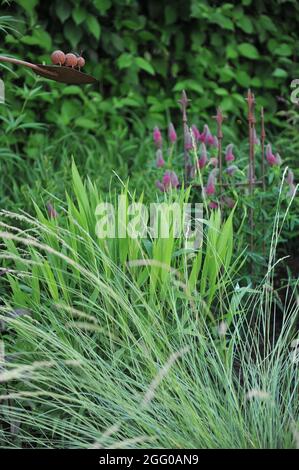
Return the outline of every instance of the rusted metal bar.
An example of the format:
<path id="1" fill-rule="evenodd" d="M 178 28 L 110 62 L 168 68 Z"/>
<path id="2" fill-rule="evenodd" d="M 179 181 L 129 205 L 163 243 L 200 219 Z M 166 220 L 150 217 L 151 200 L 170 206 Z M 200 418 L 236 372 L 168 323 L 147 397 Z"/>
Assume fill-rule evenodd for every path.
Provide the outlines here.
<path id="1" fill-rule="evenodd" d="M 36 72 L 37 73 L 45 74 L 45 71 L 47 75 L 52 78 L 52 77 L 55 78 L 57 74 L 55 71 L 51 71 L 42 69 L 40 66 L 29 62 L 14 58 L 4 56 L 0 56 L 0 62 L 5 62 L 13 64 L 18 65 L 24 66 L 30 68 Z"/>
<path id="2" fill-rule="evenodd" d="M 52 65 L 34 64 L 29 62 L 14 58 L 4 56 L 0 56 L 0 62 L 5 62 L 13 64 L 27 67 L 33 70 L 37 74 L 45 78 L 68 84 L 85 84 L 96 83 L 97 81 L 95 78 L 74 68 L 66 66 Z"/>

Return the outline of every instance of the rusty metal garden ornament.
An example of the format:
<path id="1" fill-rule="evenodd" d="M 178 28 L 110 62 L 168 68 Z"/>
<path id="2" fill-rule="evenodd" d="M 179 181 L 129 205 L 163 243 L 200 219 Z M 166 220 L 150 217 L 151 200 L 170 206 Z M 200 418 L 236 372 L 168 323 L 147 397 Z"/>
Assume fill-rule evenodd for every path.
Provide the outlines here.
<path id="1" fill-rule="evenodd" d="M 97 82 L 95 78 L 88 74 L 82 72 L 76 68 L 62 65 L 51 65 L 35 64 L 25 61 L 9 57 L 0 56 L 0 62 L 7 62 L 9 63 L 27 67 L 33 70 L 37 74 L 45 78 L 64 83 L 69 84 L 89 84 Z"/>

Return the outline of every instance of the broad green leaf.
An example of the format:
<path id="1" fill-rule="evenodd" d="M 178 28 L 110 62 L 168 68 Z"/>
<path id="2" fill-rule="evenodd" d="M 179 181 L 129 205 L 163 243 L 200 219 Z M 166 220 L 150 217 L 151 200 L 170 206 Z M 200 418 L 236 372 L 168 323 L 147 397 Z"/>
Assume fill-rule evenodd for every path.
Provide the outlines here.
<path id="1" fill-rule="evenodd" d="M 165 8 L 164 12 L 165 14 L 165 19 L 166 25 L 170 25 L 176 22 L 178 13 L 176 8 L 175 5 L 166 5 Z"/>
<path id="2" fill-rule="evenodd" d="M 100 11 L 100 13 L 104 15 L 109 9 L 112 5 L 112 0 L 92 0 L 92 2 L 96 8 Z"/>
<path id="3" fill-rule="evenodd" d="M 280 68 L 276 68 L 272 74 L 272 76 L 279 78 L 284 78 L 288 77 L 288 72 L 285 70 Z"/>
<path id="4" fill-rule="evenodd" d="M 242 55 L 247 58 L 252 59 L 258 59 L 259 57 L 259 53 L 255 46 L 249 43 L 242 43 L 238 45 L 238 49 L 241 55 Z"/>
<path id="5" fill-rule="evenodd" d="M 72 17 L 77 26 L 78 25 L 79 25 L 86 19 L 87 13 L 86 9 L 79 5 L 78 5 L 73 9 L 72 13 Z"/>
<path id="6" fill-rule="evenodd" d="M 199 94 L 204 94 L 204 90 L 202 86 L 198 81 L 190 79 L 189 80 L 187 79 L 188 80 L 183 80 L 178 82 L 173 89 L 173 91 L 180 91 L 184 90 L 189 91 L 187 90 L 192 90 L 198 93 Z"/>
<path id="7" fill-rule="evenodd" d="M 234 29 L 234 24 L 231 19 L 224 15 L 219 12 L 214 12 L 210 17 L 210 21 L 219 25 L 220 28 L 229 30 L 233 31 Z"/>
<path id="8" fill-rule="evenodd" d="M 151 64 L 143 58 L 141 57 L 137 57 L 135 60 L 136 65 L 141 69 L 147 72 L 151 75 L 155 75 L 155 71 Z"/>
<path id="9" fill-rule="evenodd" d="M 284 43 L 282 44 L 281 44 L 273 51 L 275 55 L 277 55 L 287 57 L 292 55 L 293 51 L 292 47 L 289 45 L 285 43 Z"/>
<path id="10" fill-rule="evenodd" d="M 253 26 L 251 21 L 249 17 L 247 16 L 243 16 L 237 20 L 237 24 L 244 32 L 248 34 L 252 34 L 253 32 Z"/>
<path id="11" fill-rule="evenodd" d="M 89 31 L 95 38 L 95 39 L 99 40 L 101 32 L 101 28 L 100 24 L 95 16 L 91 15 L 88 15 L 86 23 Z"/>
<path id="12" fill-rule="evenodd" d="M 94 129 L 98 127 L 98 123 L 97 122 L 87 118 L 83 117 L 78 117 L 75 121 L 75 125 L 82 128 L 87 129 Z"/>
<path id="13" fill-rule="evenodd" d="M 265 30 L 272 32 L 272 33 L 277 31 L 277 29 L 274 23 L 270 17 L 265 15 L 261 15 L 259 18 L 259 22 Z"/>
<path id="14" fill-rule="evenodd" d="M 229 58 L 233 59 L 237 58 L 239 54 L 238 53 L 237 47 L 235 45 L 229 44 L 226 48 L 226 54 L 227 58 Z"/>
<path id="15" fill-rule="evenodd" d="M 251 80 L 249 75 L 243 70 L 238 70 L 236 74 L 236 80 L 240 86 L 246 87 L 250 86 L 250 84 Z"/>
<path id="16" fill-rule="evenodd" d="M 70 2 L 63 0 L 59 0 L 55 5 L 55 10 L 58 17 L 63 24 L 71 15 L 72 11 L 72 6 L 70 3 Z"/>
<path id="17" fill-rule="evenodd" d="M 117 64 L 120 70 L 121 69 L 127 68 L 131 66 L 133 62 L 133 57 L 131 54 L 127 53 L 122 53 L 117 60 Z"/>
<path id="18" fill-rule="evenodd" d="M 20 5 L 27 13 L 31 14 L 35 8 L 39 1 L 40 0 L 16 0 L 16 3 Z"/>

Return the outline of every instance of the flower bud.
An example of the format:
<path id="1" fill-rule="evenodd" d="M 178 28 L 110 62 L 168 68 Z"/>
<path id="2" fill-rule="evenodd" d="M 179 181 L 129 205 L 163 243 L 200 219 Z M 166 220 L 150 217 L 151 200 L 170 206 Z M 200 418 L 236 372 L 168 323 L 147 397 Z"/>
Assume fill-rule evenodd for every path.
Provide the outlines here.
<path id="1" fill-rule="evenodd" d="M 229 144 L 226 148 L 225 158 L 226 162 L 230 162 L 235 160 L 235 158 L 232 151 L 233 149 L 234 144 L 233 146 L 233 144 Z"/>
<path id="2" fill-rule="evenodd" d="M 153 131 L 153 139 L 155 144 L 157 148 L 160 148 L 162 145 L 162 136 L 160 131 L 158 127 L 155 127 Z"/>
<path id="3" fill-rule="evenodd" d="M 168 136 L 171 143 L 174 144 L 177 140 L 177 135 L 173 124 L 171 123 L 170 122 L 168 129 Z"/>
<path id="4" fill-rule="evenodd" d="M 165 162 L 163 158 L 162 150 L 160 149 L 158 149 L 156 153 L 156 164 L 157 168 L 162 168 L 165 164 Z"/>

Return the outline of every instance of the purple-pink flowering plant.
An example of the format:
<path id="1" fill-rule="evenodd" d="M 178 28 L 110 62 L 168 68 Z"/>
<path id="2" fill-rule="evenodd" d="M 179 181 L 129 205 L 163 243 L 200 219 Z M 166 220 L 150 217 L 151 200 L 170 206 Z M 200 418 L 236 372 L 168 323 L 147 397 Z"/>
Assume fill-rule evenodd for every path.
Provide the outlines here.
<path id="1" fill-rule="evenodd" d="M 197 126 L 193 124 L 191 130 L 192 128 L 192 131 L 195 141 L 198 142 L 201 140 L 201 136 L 200 132 L 197 127 Z"/>
<path id="2" fill-rule="evenodd" d="M 165 162 L 163 158 L 163 154 L 161 149 L 157 149 L 156 154 L 156 164 L 157 168 L 161 168 L 164 167 L 165 163 Z"/>
<path id="3" fill-rule="evenodd" d="M 168 129 L 168 134 L 169 142 L 170 140 L 171 144 L 174 144 L 177 140 L 177 135 L 173 124 L 171 123 L 170 122 Z"/>
<path id="4" fill-rule="evenodd" d="M 226 162 L 231 162 L 235 160 L 235 157 L 233 153 L 233 149 L 234 145 L 232 143 L 228 145 L 227 145 L 225 153 L 225 158 Z"/>
<path id="5" fill-rule="evenodd" d="M 159 128 L 156 126 L 153 131 L 153 139 L 155 144 L 157 148 L 161 148 L 162 146 L 162 135 Z"/>
<path id="6" fill-rule="evenodd" d="M 203 169 L 207 163 L 208 161 L 206 145 L 203 142 L 201 145 L 201 152 L 200 159 L 198 161 L 198 165 L 199 169 Z"/>
<path id="7" fill-rule="evenodd" d="M 281 158 L 279 154 L 274 155 L 272 151 L 272 147 L 270 143 L 268 143 L 266 147 L 266 157 L 267 161 L 270 166 L 278 166 L 282 164 Z"/>
<path id="8" fill-rule="evenodd" d="M 56 219 L 58 216 L 57 212 L 52 204 L 49 202 L 46 207 L 47 207 L 47 210 L 49 218 L 54 219 Z"/>
<path id="9" fill-rule="evenodd" d="M 175 172 L 173 171 L 166 171 L 163 176 L 162 181 L 163 182 L 157 181 L 156 182 L 156 187 L 162 191 L 162 192 L 166 192 L 173 188 L 174 189 L 176 189 L 179 185 L 179 180 Z"/>

